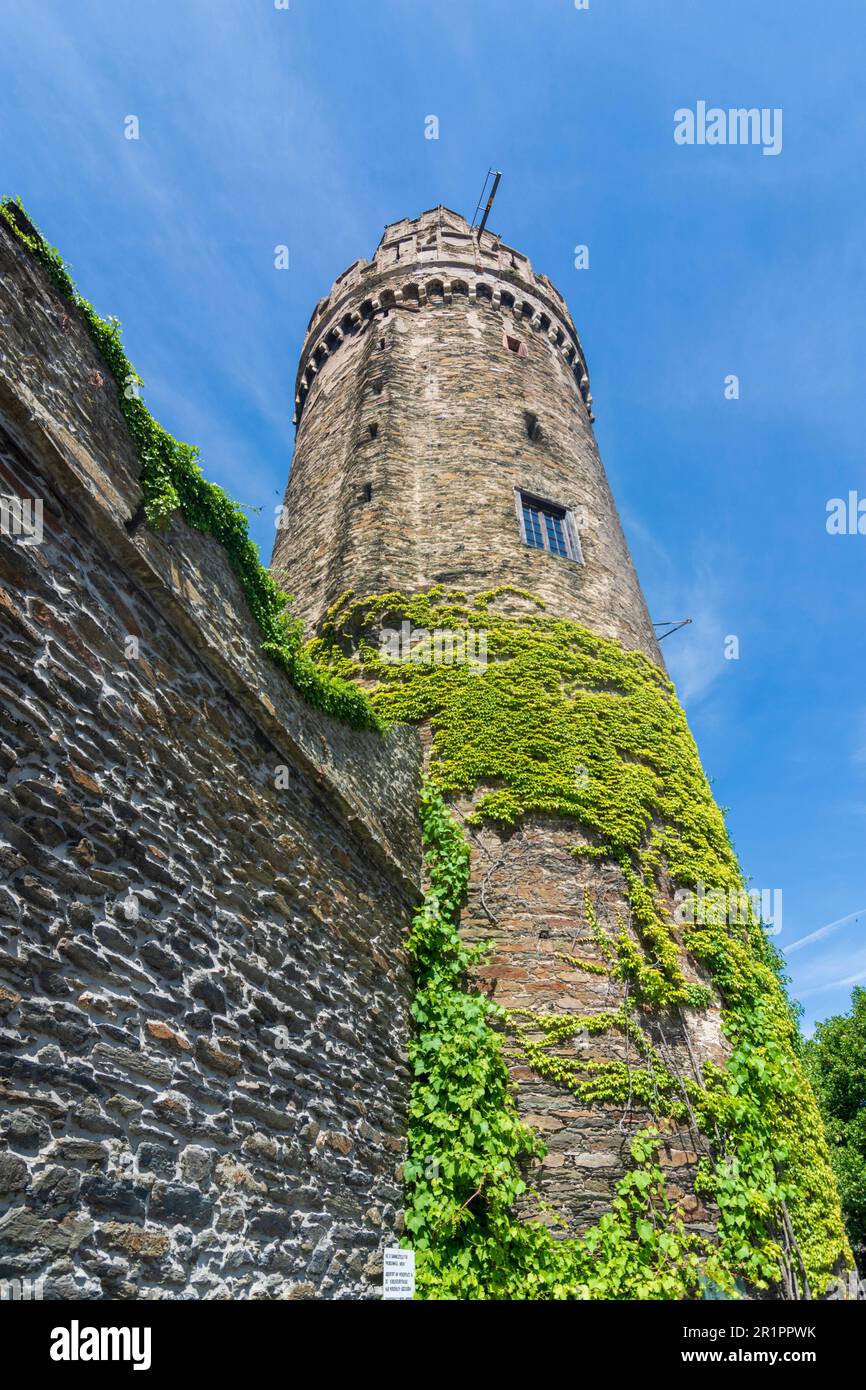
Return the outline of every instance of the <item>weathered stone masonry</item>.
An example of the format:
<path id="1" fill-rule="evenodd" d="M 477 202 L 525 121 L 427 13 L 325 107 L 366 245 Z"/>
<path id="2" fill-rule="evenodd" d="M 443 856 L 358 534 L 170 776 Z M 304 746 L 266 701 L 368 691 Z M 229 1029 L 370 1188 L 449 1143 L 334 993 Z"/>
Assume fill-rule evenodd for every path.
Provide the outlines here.
<path id="1" fill-rule="evenodd" d="M 123 525 L 139 505 L 138 466 L 108 375 L 79 319 L 0 224 L 0 491 L 44 501 L 44 538 L 36 546 L 0 537 L 0 621 L 3 645 L 0 816 L 0 1279 L 45 1278 L 44 1296 L 58 1298 L 365 1297 L 375 1290 L 381 1246 L 399 1230 L 399 1171 L 408 1083 L 404 1062 L 410 983 L 402 942 L 418 891 L 420 858 L 416 814 L 420 754 L 414 733 L 357 734 L 309 708 L 258 650 L 258 632 L 218 543 L 176 521 L 165 538 Z"/>
<path id="2" fill-rule="evenodd" d="M 221 546 L 177 519 L 162 537 L 133 522 L 141 500 L 137 460 L 108 374 L 81 320 L 0 222 L 0 493 L 42 500 L 45 532 L 37 545 L 0 535 L 0 712 L 0 1279 L 44 1279 L 49 1298 L 368 1297 L 377 1293 L 382 1247 L 401 1232 L 401 1164 L 410 1081 L 405 1062 L 412 985 L 403 943 L 422 884 L 417 799 L 428 727 L 359 734 L 310 708 L 259 650 L 260 635 Z M 586 360 L 564 300 L 521 254 L 487 232 L 479 244 L 459 216 L 440 208 L 388 228 L 373 261 L 352 265 L 313 314 L 297 378 L 298 437 L 272 569 L 312 631 L 338 596 L 457 587 L 470 595 L 507 585 L 531 591 L 559 614 L 662 662 L 595 442 Z M 575 859 L 580 825 L 529 815 L 515 828 L 471 827 L 471 880 L 461 931 L 492 948 L 478 981 L 506 1009 L 581 1016 L 607 1013 L 623 1002 L 623 982 L 571 968 L 569 954 L 601 964 L 587 935 L 587 898 L 607 935 L 632 925 L 622 868 L 612 859 Z M 578 1234 L 609 1208 L 642 1107 L 580 1103 L 511 1056 L 519 1112 L 549 1144 L 532 1184 L 559 1214 L 559 1233 Z M 650 1040 L 674 1077 L 697 1077 L 703 1060 L 725 1057 L 718 1007 L 658 1014 Z M 562 504 L 580 517 L 582 563 L 528 547 L 519 533 L 514 489 Z M 668 1193 L 693 1227 L 713 1225 L 692 1181 L 703 1136 L 665 1121 Z M 562 1056 L 631 1062 L 629 1039 L 614 1030 L 569 1038 Z M 488 611 L 527 614 L 534 602 L 509 589 Z M 457 804 L 465 818 L 484 787 Z M 703 978 L 684 955 L 686 978 Z"/>
<path id="3" fill-rule="evenodd" d="M 347 589 L 357 597 L 441 586 L 473 595 L 509 584 L 542 598 L 549 615 L 569 618 L 664 665 L 594 438 L 592 404 L 585 356 L 568 308 L 553 284 L 492 232 L 479 237 L 457 213 L 441 207 L 387 226 L 374 257 L 349 266 L 319 303 L 308 327 L 296 383 L 297 441 L 272 568 L 312 630 Z M 537 816 L 502 834 L 489 825 L 473 831 L 469 895 L 461 920 L 464 937 L 492 948 L 479 978 L 498 1004 L 510 1010 L 585 1016 L 613 1011 L 624 1002 L 623 983 L 575 969 L 562 961 L 581 939 L 580 956 L 601 965 L 603 958 L 587 938 L 586 895 L 609 937 L 625 926 L 636 940 L 622 869 L 613 861 L 577 861 L 570 850 L 586 839 L 579 825 Z M 559 1216 L 558 1232 L 579 1235 L 609 1207 L 628 1165 L 631 1135 L 652 1117 L 638 1104 L 581 1106 L 564 1090 L 515 1061 L 511 1072 L 521 1116 L 544 1138 L 549 1150 L 532 1182 Z M 655 1020 L 650 1040 L 676 1076 L 698 1080 L 702 1062 L 726 1056 L 718 1004 L 704 1011 L 678 1008 Z M 525 545 L 516 517 L 515 488 L 560 504 L 579 517 L 582 564 Z M 662 1162 L 669 1171 L 668 1192 L 692 1227 L 708 1229 L 713 1219 L 693 1189 L 697 1160 L 706 1143 L 692 1127 L 670 1127 Z M 614 1031 L 571 1039 L 556 1049 L 563 1058 L 634 1063 L 634 1045 Z M 518 615 L 538 611 L 530 600 L 508 592 L 494 600 L 490 611 Z M 707 983 L 692 961 L 682 959 L 687 979 Z M 459 806 L 466 816 L 487 787 Z"/>
<path id="4" fill-rule="evenodd" d="M 486 231 L 479 245 L 463 218 L 445 208 L 388 226 L 373 260 L 357 262 L 340 277 L 312 317 L 301 357 L 296 386 L 297 443 L 285 499 L 288 525 L 278 536 L 271 567 L 311 629 L 346 588 L 360 596 L 398 589 L 411 593 L 439 584 L 473 593 L 507 583 L 531 590 L 551 609 L 662 661 L 593 433 L 589 380 L 582 348 L 566 304 L 546 276 L 535 273 L 526 257 Z M 523 545 L 515 519 L 515 487 L 574 509 L 580 519 L 584 565 L 574 565 Z M 524 345 L 525 357 L 503 347 L 505 333 Z"/>

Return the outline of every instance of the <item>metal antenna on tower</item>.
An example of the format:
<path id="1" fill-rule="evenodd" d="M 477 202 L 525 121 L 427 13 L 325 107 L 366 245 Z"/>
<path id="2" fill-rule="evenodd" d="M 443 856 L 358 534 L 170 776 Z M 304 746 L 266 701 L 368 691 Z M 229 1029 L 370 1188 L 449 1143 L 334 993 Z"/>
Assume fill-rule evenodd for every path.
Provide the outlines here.
<path id="1" fill-rule="evenodd" d="M 478 230 L 478 240 L 484 231 L 501 179 L 501 172 L 489 168 L 487 172 L 473 217 L 471 227 L 475 227 L 479 211 L 482 205 L 488 185 L 488 181 L 493 178 L 492 186 Z"/>

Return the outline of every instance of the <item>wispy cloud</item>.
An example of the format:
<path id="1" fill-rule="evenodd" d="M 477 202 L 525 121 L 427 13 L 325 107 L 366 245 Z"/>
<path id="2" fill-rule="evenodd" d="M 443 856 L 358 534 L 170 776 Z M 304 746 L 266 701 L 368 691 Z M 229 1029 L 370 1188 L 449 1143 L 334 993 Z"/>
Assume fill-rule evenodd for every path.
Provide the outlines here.
<path id="1" fill-rule="evenodd" d="M 670 673 L 683 703 L 693 705 L 707 697 L 728 666 L 725 656 L 725 640 L 736 626 L 733 616 L 738 602 L 728 577 L 732 570 L 730 559 L 716 543 L 696 538 L 687 551 L 680 545 L 673 556 L 639 518 L 627 512 L 626 523 L 630 536 L 636 539 L 642 554 L 641 570 L 654 620 L 692 618 L 691 625 L 665 640 L 662 648 Z"/>
<path id="2" fill-rule="evenodd" d="M 683 702 L 692 705 L 706 698 L 726 669 L 724 650 L 725 639 L 730 633 L 730 614 L 724 585 L 702 564 L 688 586 L 688 615 L 693 622 L 683 635 L 683 640 L 677 645 L 673 639 L 665 642 L 665 655 L 670 672 Z"/>
<path id="3" fill-rule="evenodd" d="M 804 999 L 834 989 L 847 988 L 866 981 L 866 969 L 855 974 L 834 979 L 820 985 L 810 987 L 799 991 L 799 998 Z"/>
<path id="4" fill-rule="evenodd" d="M 821 940 L 834 933 L 840 928 L 858 921 L 866 919 L 866 908 L 863 908 L 834 921 L 799 939 L 785 948 L 786 956 L 815 942 Z"/>

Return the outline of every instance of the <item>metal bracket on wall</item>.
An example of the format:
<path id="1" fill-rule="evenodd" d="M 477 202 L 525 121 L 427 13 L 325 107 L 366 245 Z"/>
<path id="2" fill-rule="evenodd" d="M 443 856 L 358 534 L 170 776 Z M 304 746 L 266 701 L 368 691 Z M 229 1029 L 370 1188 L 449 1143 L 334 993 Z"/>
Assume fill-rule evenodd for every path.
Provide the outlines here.
<path id="1" fill-rule="evenodd" d="M 660 641 L 667 636 L 683 627 L 692 623 L 693 619 L 691 617 L 681 620 L 661 620 L 653 623 L 653 627 L 664 626 L 669 630 L 657 635 L 657 640 Z"/>

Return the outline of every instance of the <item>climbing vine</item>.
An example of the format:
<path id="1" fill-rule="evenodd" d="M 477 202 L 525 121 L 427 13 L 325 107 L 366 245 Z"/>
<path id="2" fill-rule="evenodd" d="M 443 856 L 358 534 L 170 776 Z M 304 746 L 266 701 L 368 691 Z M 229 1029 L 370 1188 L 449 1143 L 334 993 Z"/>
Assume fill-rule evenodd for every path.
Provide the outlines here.
<path id="1" fill-rule="evenodd" d="M 462 593 L 391 594 L 336 603 L 309 652 L 325 670 L 363 683 L 382 718 L 431 725 L 430 785 L 421 808 L 431 887 L 413 930 L 411 945 L 417 977 L 407 1227 L 420 1259 L 420 1293 L 427 1297 L 687 1297 L 709 1285 L 726 1290 L 787 1286 L 792 1293 L 819 1292 L 849 1255 L 817 1106 L 798 1059 L 799 1039 L 773 945 L 752 913 L 732 925 L 712 904 L 712 895 L 743 894 L 743 879 L 671 682 L 649 659 L 544 611 L 540 601 L 507 586 L 469 599 Z M 457 919 L 467 877 L 468 843 L 442 799 L 474 793 L 470 822 L 512 826 L 529 813 L 563 817 L 583 832 L 573 852 L 619 863 L 631 922 L 605 934 L 586 904 L 587 932 L 603 959 L 572 963 L 623 982 L 625 1001 L 615 1010 L 591 1016 L 503 1013 L 472 986 L 478 955 L 460 942 Z M 718 1211 L 714 1243 L 686 1231 L 665 1198 L 655 1131 L 638 1137 L 630 1171 L 608 1215 L 580 1240 L 556 1239 L 540 1222 L 516 1218 L 514 1204 L 532 1202 L 526 1175 L 539 1143 L 518 1119 L 508 1083 L 507 1061 L 515 1057 L 586 1104 L 628 1103 L 690 1125 L 707 1138 L 695 1188 Z M 642 1026 L 663 1011 L 705 1007 L 717 993 L 731 1052 L 723 1068 L 707 1061 L 694 1081 L 670 1072 Z M 394 661 L 375 640 L 383 628 L 407 621 L 415 632 L 474 629 L 487 637 L 487 665 L 436 662 L 423 642 L 404 660 Z M 562 1058 L 560 1045 L 580 1029 L 627 1037 L 636 1064 Z M 709 905 L 698 921 L 674 922 L 661 881 L 672 887 L 706 885 Z M 712 984 L 690 982 L 682 972 L 686 952 Z M 502 598 L 523 613 L 500 613 Z"/>
<path id="2" fill-rule="evenodd" d="M 725 1267 L 705 1241 L 688 1231 L 666 1197 L 664 1174 L 656 1159 L 662 1136 L 650 1127 L 634 1136 L 630 1147 L 635 1166 L 618 1185 L 612 1208 L 582 1240 L 557 1239 L 544 1224 L 514 1218 L 514 1203 L 531 1193 L 525 1175 L 530 1159 L 544 1155 L 543 1146 L 517 1116 L 499 1025 L 504 1012 L 468 984 L 483 948 L 469 948 L 462 942 L 456 925 L 468 878 L 469 850 L 463 833 L 432 784 L 422 793 L 422 823 L 430 888 L 415 919 L 409 943 L 418 988 L 412 1009 L 416 1027 L 410 1051 L 413 1082 L 409 1119 L 409 1156 L 403 1169 L 408 1195 L 406 1227 L 418 1257 L 418 1291 L 421 1297 L 445 1299 L 694 1298 L 708 1282 L 729 1290 L 733 1287 Z M 539 1217 L 545 1211 L 535 1196 Z"/>
<path id="3" fill-rule="evenodd" d="M 0 200 L 0 217 L 44 269 L 60 294 L 82 314 L 90 334 L 116 385 L 119 404 L 140 458 L 144 517 L 154 530 L 164 529 L 177 510 L 190 526 L 214 536 L 224 548 L 262 635 L 262 650 L 282 670 L 307 701 L 358 729 L 382 727 L 362 691 L 352 684 L 320 673 L 304 649 L 302 623 L 287 612 L 288 598 L 262 564 L 256 546 L 249 536 L 246 516 L 221 488 L 203 478 L 196 448 L 173 438 L 152 416 L 140 396 L 143 383 L 124 352 L 118 319 L 100 317 L 90 303 L 79 294 L 59 251 L 48 245 L 26 214 L 19 200 L 7 197 Z"/>

